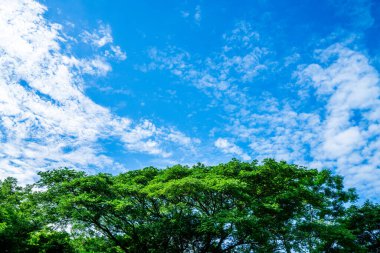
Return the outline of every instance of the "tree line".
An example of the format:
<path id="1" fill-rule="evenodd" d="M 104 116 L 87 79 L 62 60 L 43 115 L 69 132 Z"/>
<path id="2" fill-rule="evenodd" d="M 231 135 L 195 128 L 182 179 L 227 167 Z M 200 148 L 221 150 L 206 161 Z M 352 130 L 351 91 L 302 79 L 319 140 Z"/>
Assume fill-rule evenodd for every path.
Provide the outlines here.
<path id="1" fill-rule="evenodd" d="M 114 175 L 103 173 L 89 175 L 82 171 L 65 168 L 39 172 L 40 180 L 33 184 L 21 187 L 13 177 L 0 181 L 0 252 L 7 252 L 196 252 L 380 252 L 380 204 L 367 202 L 362 205 L 354 205 L 358 197 L 354 189 L 345 189 L 342 177 L 327 170 L 317 170 L 268 159 L 261 162 L 242 162 L 234 159 L 227 163 L 214 166 L 196 165 L 192 167 L 177 165 L 161 170 L 151 167 Z"/>

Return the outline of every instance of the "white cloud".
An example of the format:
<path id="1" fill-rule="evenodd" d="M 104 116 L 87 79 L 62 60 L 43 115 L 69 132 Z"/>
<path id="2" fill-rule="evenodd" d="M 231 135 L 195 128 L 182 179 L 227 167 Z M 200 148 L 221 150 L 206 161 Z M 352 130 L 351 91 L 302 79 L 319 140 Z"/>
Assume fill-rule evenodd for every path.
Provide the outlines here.
<path id="1" fill-rule="evenodd" d="M 360 131 L 359 127 L 351 127 L 340 132 L 335 135 L 329 135 L 329 137 L 325 139 L 322 148 L 324 150 L 326 157 L 336 159 L 343 156 L 343 155 L 347 155 L 351 154 L 354 149 L 359 146 L 363 144 L 363 138 Z"/>
<path id="2" fill-rule="evenodd" d="M 224 51 L 228 52 L 235 48 L 246 48 L 250 49 L 254 47 L 259 40 L 260 38 L 260 34 L 256 31 L 251 23 L 245 21 L 241 21 L 236 24 L 236 25 L 234 29 L 229 33 L 224 34 L 223 37 L 226 42 L 226 44 L 224 47 Z"/>
<path id="3" fill-rule="evenodd" d="M 112 30 L 110 26 L 100 23 L 99 28 L 90 32 L 88 31 L 84 31 L 80 36 L 83 42 L 89 44 L 93 45 L 96 49 L 101 49 L 105 48 L 103 55 L 108 58 L 113 58 L 121 61 L 126 60 L 127 56 L 125 52 L 121 50 L 122 49 L 118 46 L 113 44 Z"/>
<path id="4" fill-rule="evenodd" d="M 319 60 L 323 63 L 309 65 L 300 72 L 300 82 L 307 82 L 314 88 L 320 99 L 326 101 L 325 119 L 319 133 L 320 143 L 312 153 L 315 160 L 336 167 L 339 173 L 345 176 L 348 185 L 357 187 L 361 191 L 373 197 L 380 193 L 380 163 L 379 159 L 380 155 L 380 83 L 379 74 L 375 68 L 370 65 L 367 57 L 361 53 L 347 48 L 339 44 L 336 44 L 319 52 Z"/>
<path id="5" fill-rule="evenodd" d="M 92 32 L 86 31 L 83 32 L 80 37 L 82 38 L 83 42 L 91 44 L 99 48 L 104 47 L 105 45 L 113 43 L 112 31 L 110 26 L 108 25 L 100 24 L 98 29 Z"/>
<path id="6" fill-rule="evenodd" d="M 121 48 L 119 46 L 111 45 L 110 50 L 111 50 L 111 54 L 109 51 L 106 51 L 105 56 L 107 56 L 108 57 L 113 55 L 113 57 L 117 59 L 122 61 L 127 59 L 127 56 L 125 52 L 121 50 Z"/>
<path id="7" fill-rule="evenodd" d="M 107 109 L 96 104 L 84 94 L 82 74 L 106 75 L 112 68 L 103 55 L 95 55 L 91 58 L 80 59 L 61 49 L 61 43 L 69 43 L 61 32 L 62 26 L 50 22 L 43 17 L 46 7 L 32 0 L 3 0 L 0 9 L 0 163 L 1 177 L 14 176 L 24 183 L 31 182 L 37 170 L 61 166 L 72 166 L 84 169 L 107 168 L 123 168 L 121 165 L 104 155 L 100 140 L 110 138 L 120 139 L 127 151 L 147 153 L 166 157 L 171 154 L 160 146 L 163 142 L 170 143 L 166 136 L 173 132 L 168 128 L 157 127 L 149 121 L 135 122 L 129 119 L 116 116 Z M 109 46 L 113 52 L 123 58 L 120 48 L 113 45 L 109 26 L 103 26 L 98 34 L 87 38 L 88 42 L 100 47 Z"/>
<path id="8" fill-rule="evenodd" d="M 239 147 L 235 144 L 224 138 L 219 138 L 215 141 L 214 145 L 218 148 L 221 149 L 224 153 L 229 154 L 237 155 L 241 157 L 244 160 L 251 160 L 251 157 L 247 154 Z"/>
<path id="9" fill-rule="evenodd" d="M 185 135 L 181 132 L 171 129 L 171 132 L 167 135 L 167 139 L 171 141 L 176 143 L 180 143 L 183 146 L 187 146 L 195 144 L 199 144 L 202 142 L 197 138 L 191 138 Z"/>

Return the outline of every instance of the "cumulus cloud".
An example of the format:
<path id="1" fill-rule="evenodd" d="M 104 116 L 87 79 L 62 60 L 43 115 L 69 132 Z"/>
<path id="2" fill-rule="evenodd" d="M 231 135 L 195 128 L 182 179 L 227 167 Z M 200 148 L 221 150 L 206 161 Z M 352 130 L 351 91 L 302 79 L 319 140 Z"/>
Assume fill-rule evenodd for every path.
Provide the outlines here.
<path id="1" fill-rule="evenodd" d="M 363 54 L 345 47 L 341 44 L 336 44 L 319 52 L 318 57 L 320 64 L 312 64 L 303 69 L 300 74 L 300 82 L 306 82 L 313 87 L 319 98 L 326 101 L 325 119 L 319 133 L 321 142 L 314 150 L 313 155 L 314 159 L 325 164 L 330 164 L 337 168 L 338 172 L 345 176 L 347 183 L 351 186 L 355 186 L 369 194 L 374 196 L 380 192 L 380 163 L 379 159 L 380 155 L 380 83 L 379 74 L 375 68 L 371 66 L 367 57 Z"/>
<path id="2" fill-rule="evenodd" d="M 84 84 L 82 76 L 86 74 L 95 75 L 104 75 L 112 69 L 105 55 L 94 55 L 89 58 L 77 58 L 62 48 L 62 43 L 69 43 L 62 32 L 62 26 L 45 19 L 43 15 L 48 8 L 37 2 L 32 0 L 4 0 L 0 7 L 0 163 L 1 177 L 14 176 L 24 183 L 31 181 L 37 170 L 61 166 L 71 166 L 86 169 L 98 169 L 104 167 L 120 168 L 124 167 L 105 155 L 100 140 L 111 138 L 116 138 L 122 142 L 128 152 L 141 152 L 166 157 L 171 154 L 162 148 L 160 144 L 171 141 L 166 136 L 172 132 L 171 128 L 158 127 L 148 120 L 135 121 L 112 114 L 108 109 L 98 105 L 85 95 L 83 88 Z M 84 40 L 98 47 L 109 47 L 120 59 L 125 58 L 120 48 L 113 44 L 109 26 L 104 26 L 99 28 L 99 34 L 84 34 Z"/>

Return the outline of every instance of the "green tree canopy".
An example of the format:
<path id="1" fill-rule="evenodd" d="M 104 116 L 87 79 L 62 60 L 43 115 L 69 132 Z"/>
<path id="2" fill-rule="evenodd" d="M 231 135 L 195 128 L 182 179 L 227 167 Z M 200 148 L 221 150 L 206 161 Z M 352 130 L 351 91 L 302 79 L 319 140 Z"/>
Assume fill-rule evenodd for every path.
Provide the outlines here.
<path id="1" fill-rule="evenodd" d="M 234 159 L 227 163 L 214 166 L 196 165 L 192 167 L 177 165 L 161 170 L 151 167 L 115 175 L 101 173 L 92 175 L 65 168 L 38 173 L 41 179 L 33 186 L 39 191 L 33 191 L 31 186 L 20 188 L 12 178 L 1 182 L 0 237 L 1 246 L 11 252 L 25 252 L 26 248 L 34 252 L 376 252 L 379 248 L 380 208 L 378 204 L 366 202 L 361 208 L 351 204 L 357 199 L 354 189 L 344 189 L 343 178 L 327 170 L 320 171 L 269 159 L 259 163 L 255 161 L 251 163 L 243 162 Z"/>

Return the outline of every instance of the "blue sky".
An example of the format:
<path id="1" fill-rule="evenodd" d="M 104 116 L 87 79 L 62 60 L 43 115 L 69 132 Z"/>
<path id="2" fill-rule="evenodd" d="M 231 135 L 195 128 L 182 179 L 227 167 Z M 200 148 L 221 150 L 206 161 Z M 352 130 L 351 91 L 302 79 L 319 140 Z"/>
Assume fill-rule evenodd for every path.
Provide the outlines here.
<path id="1" fill-rule="evenodd" d="M 233 157 L 247 161 L 269 157 L 314 168 L 329 168 L 344 176 L 348 187 L 357 187 L 362 198 L 377 199 L 380 189 L 380 4 L 376 1 L 348 0 L 324 1 L 175 1 L 7 0 L 0 7 L 0 94 L 0 166 L 3 176 L 15 176 L 22 182 L 32 182 L 38 170 L 67 166 L 94 172 L 103 171 L 113 173 L 153 165 L 161 168 L 178 163 L 190 165 L 199 162 L 214 164 L 227 161 Z"/>

